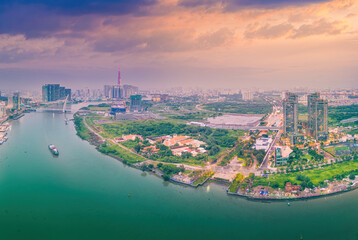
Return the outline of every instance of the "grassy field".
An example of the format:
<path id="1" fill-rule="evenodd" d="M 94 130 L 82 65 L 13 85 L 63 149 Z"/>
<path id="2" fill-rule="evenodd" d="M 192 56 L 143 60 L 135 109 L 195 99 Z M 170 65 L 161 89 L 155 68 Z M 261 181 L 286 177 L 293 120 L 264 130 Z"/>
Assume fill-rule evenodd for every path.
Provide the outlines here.
<path id="1" fill-rule="evenodd" d="M 328 147 L 323 149 L 325 150 L 329 153 L 333 155 L 335 155 L 335 148 L 333 147 Z"/>
<path id="2" fill-rule="evenodd" d="M 335 176 L 344 174 L 348 176 L 350 171 L 358 170 L 358 161 L 347 161 L 349 162 L 344 162 L 333 165 L 326 166 L 321 169 L 315 169 L 299 172 L 287 174 L 271 175 L 267 178 L 259 177 L 254 178 L 254 186 L 260 186 L 258 185 L 269 186 L 267 185 L 273 186 L 276 182 L 280 188 L 284 188 L 285 182 L 289 181 L 293 184 L 300 184 L 300 181 L 296 180 L 297 175 L 300 174 L 309 177 L 312 182 L 315 186 L 318 186 L 320 182 L 334 178 Z"/>
<path id="3" fill-rule="evenodd" d="M 109 144 L 105 146 L 103 145 L 99 146 L 98 148 L 100 152 L 107 154 L 111 156 L 117 157 L 122 159 L 124 161 L 123 162 L 131 164 L 144 161 L 146 160 L 145 158 L 138 156 L 129 151 L 128 151 L 117 145 L 112 143 L 109 143 Z"/>
<path id="4" fill-rule="evenodd" d="M 309 121 L 308 120 L 308 114 L 299 114 L 298 119 L 298 121 L 305 122 Z"/>
<path id="5" fill-rule="evenodd" d="M 351 149 L 348 147 L 336 147 L 335 150 L 338 151 L 348 151 Z"/>
<path id="6" fill-rule="evenodd" d="M 328 106 L 328 121 L 330 125 L 334 124 L 338 124 L 341 120 L 347 119 L 355 117 L 358 117 L 358 105 L 350 105 L 348 106 Z M 304 116 L 308 114 L 308 110 L 306 105 L 300 104 L 298 105 L 299 119 L 301 121 L 307 121 L 307 118 Z"/>
<path id="7" fill-rule="evenodd" d="M 247 102 L 243 102 L 237 101 L 239 102 L 217 102 L 204 104 L 202 107 L 207 110 L 215 112 L 227 113 L 248 114 L 267 114 L 271 112 L 272 110 L 272 106 L 268 103 L 265 101 Z"/>
<path id="8" fill-rule="evenodd" d="M 88 130 L 83 122 L 83 118 L 81 117 L 75 117 L 74 120 L 75 126 L 77 133 L 77 135 L 81 138 L 85 140 L 89 140 L 91 137 L 89 133 L 90 133 L 90 130 Z"/>
<path id="9" fill-rule="evenodd" d="M 239 173 L 238 173 L 233 181 L 229 187 L 229 192 L 232 193 L 236 193 L 241 183 L 245 178 L 246 177 Z"/>
<path id="10" fill-rule="evenodd" d="M 88 107 L 89 110 L 94 111 L 106 111 L 106 112 L 110 110 L 112 108 L 108 107 L 98 107 L 92 106 L 94 107 Z"/>
<path id="11" fill-rule="evenodd" d="M 331 124 L 335 124 L 340 122 L 341 120 L 348 119 L 356 117 L 358 117 L 358 105 L 350 105 L 348 106 L 344 106 L 330 107 L 328 108 L 329 122 Z"/>
<path id="12" fill-rule="evenodd" d="M 174 134 L 191 136 L 212 145 L 217 145 L 223 148 L 233 147 L 235 143 L 239 137 L 244 135 L 246 131 L 238 130 L 210 129 L 210 128 L 195 126 L 188 125 L 172 120 L 151 120 L 147 121 L 119 121 L 115 123 L 103 124 L 100 128 L 104 131 L 102 135 L 107 138 L 112 138 L 121 136 L 124 134 L 135 134 L 143 136 L 143 137 L 154 136 L 172 135 Z"/>
<path id="13" fill-rule="evenodd" d="M 212 162 L 217 160 L 227 149 L 233 147 L 240 136 L 241 136 L 246 132 L 239 130 L 231 130 L 213 129 L 202 127 L 188 125 L 181 123 L 179 123 L 175 120 L 159 120 L 137 121 L 120 121 L 113 123 L 95 125 L 92 120 L 88 119 L 87 122 L 92 128 L 97 129 L 102 132 L 100 134 L 105 138 L 110 138 L 121 137 L 122 135 L 133 134 L 140 135 L 145 138 L 149 136 L 161 136 L 177 134 L 191 136 L 192 138 L 200 140 L 207 143 L 208 154 L 201 154 L 195 157 L 192 156 L 188 158 L 169 155 L 161 151 L 148 157 L 153 160 L 158 161 L 176 163 L 184 163 L 198 165 L 202 165 L 204 161 L 208 161 Z M 122 144 L 133 150 L 138 143 L 137 142 L 128 141 Z"/>
<path id="14" fill-rule="evenodd" d="M 202 184 L 209 178 L 214 175 L 214 172 L 204 172 L 206 173 L 202 174 L 203 175 L 199 177 L 193 184 L 193 186 L 198 186 L 196 185 Z"/>
<path id="15" fill-rule="evenodd" d="M 347 134 L 349 134 L 353 135 L 358 134 L 358 129 L 354 129 L 347 132 Z"/>

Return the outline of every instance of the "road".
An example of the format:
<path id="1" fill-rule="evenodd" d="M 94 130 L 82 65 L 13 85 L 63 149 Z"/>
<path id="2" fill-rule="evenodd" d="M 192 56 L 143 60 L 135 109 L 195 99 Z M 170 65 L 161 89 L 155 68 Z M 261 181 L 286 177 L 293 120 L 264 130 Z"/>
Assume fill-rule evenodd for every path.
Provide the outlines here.
<path id="1" fill-rule="evenodd" d="M 279 130 L 266 153 L 266 154 L 260 167 L 259 170 L 264 170 L 268 169 L 269 158 L 273 152 L 274 151 L 274 147 L 279 139 L 280 139 L 282 132 L 283 131 Z"/>

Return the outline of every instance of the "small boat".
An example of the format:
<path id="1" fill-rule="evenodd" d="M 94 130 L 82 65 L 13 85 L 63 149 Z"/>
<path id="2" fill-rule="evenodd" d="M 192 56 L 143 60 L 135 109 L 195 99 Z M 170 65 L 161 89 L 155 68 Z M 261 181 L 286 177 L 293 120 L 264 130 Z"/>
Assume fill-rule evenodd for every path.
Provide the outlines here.
<path id="1" fill-rule="evenodd" d="M 51 143 L 48 147 L 50 151 L 51 151 L 53 155 L 58 156 L 59 154 L 59 152 L 56 147 L 52 144 Z"/>
<path id="2" fill-rule="evenodd" d="M 287 202 L 287 205 L 290 206 L 290 202 Z"/>

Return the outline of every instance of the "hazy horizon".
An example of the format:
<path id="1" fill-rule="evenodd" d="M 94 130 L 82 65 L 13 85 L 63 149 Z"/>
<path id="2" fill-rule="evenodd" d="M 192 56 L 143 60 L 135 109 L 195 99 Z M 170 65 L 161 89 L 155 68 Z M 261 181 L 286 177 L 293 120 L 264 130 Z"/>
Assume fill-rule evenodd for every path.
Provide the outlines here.
<path id="1" fill-rule="evenodd" d="M 176 87 L 226 88 L 241 89 L 245 88 L 290 89 L 296 87 L 321 88 L 358 88 L 358 69 L 356 65 L 358 58 L 358 2 L 353 0 L 334 0 L 330 1 L 316 0 L 254 0 L 250 1 L 238 0 L 215 1 L 209 0 L 157 0 L 116 1 L 110 0 L 98 2 L 93 0 L 72 2 L 64 0 L 51 3 L 47 1 L 20 0 L 18 1 L 3 1 L 0 5 L 0 88 L 37 90 L 43 83 L 59 83 L 75 89 L 82 88 L 101 88 L 106 84 L 115 84 L 117 77 L 117 70 L 120 65 L 123 84 L 137 85 L 142 89 L 162 89 Z"/>

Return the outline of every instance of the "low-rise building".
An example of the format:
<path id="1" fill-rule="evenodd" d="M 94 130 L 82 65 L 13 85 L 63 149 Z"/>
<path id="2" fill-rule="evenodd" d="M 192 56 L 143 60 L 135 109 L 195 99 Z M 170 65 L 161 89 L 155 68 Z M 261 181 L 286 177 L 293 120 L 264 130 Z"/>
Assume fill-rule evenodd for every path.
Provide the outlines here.
<path id="1" fill-rule="evenodd" d="M 153 153 L 155 153 L 159 151 L 160 149 L 157 148 L 153 145 L 146 147 L 143 148 L 143 152 L 147 152 L 148 154 L 148 152 Z"/>
<path id="2" fill-rule="evenodd" d="M 255 145 L 255 149 L 258 150 L 263 150 L 267 151 L 272 141 L 272 138 L 268 137 L 262 137 L 258 139 L 257 138 Z"/>
<path id="3" fill-rule="evenodd" d="M 170 146 L 174 146 L 175 144 L 179 144 L 179 142 L 189 138 L 188 136 L 174 136 L 174 137 L 169 139 L 165 139 L 163 143 L 164 145 L 170 147 Z"/>
<path id="4" fill-rule="evenodd" d="M 301 186 L 299 185 L 293 185 L 289 182 L 287 182 L 285 186 L 285 192 L 287 193 L 298 192 L 300 190 Z"/>
<path id="5" fill-rule="evenodd" d="M 143 137 L 139 135 L 122 135 L 122 139 L 125 141 L 131 140 L 134 141 L 138 138 L 139 139 L 142 141 L 143 141 Z"/>
<path id="6" fill-rule="evenodd" d="M 280 146 L 275 148 L 275 165 L 282 165 L 287 164 L 288 158 L 289 160 L 289 155 L 293 152 L 291 148 L 287 146 L 282 147 Z"/>
<path id="7" fill-rule="evenodd" d="M 185 146 L 175 146 L 171 148 L 170 148 L 173 154 L 173 155 L 177 156 L 181 156 L 183 152 L 184 152 L 187 147 Z"/>

